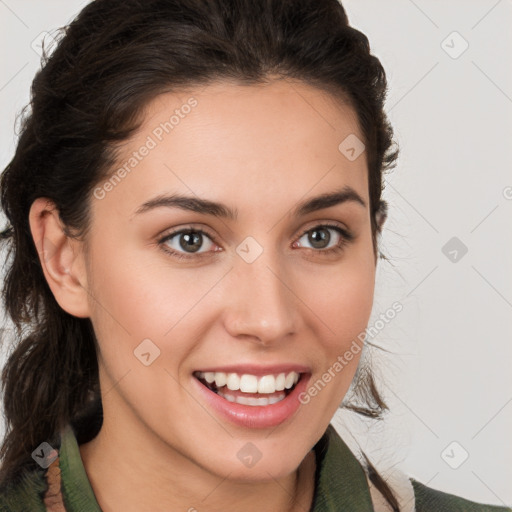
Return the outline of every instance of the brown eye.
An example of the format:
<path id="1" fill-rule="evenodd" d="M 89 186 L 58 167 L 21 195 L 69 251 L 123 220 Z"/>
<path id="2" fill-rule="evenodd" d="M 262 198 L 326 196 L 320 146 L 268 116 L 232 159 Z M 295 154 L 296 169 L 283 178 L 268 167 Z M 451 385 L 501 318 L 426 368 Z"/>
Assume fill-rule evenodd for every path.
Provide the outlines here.
<path id="1" fill-rule="evenodd" d="M 201 246 L 203 241 L 202 234 L 197 232 L 190 232 L 186 233 L 181 233 L 178 238 L 180 247 L 186 251 L 197 252 Z"/>
<path id="2" fill-rule="evenodd" d="M 211 252 L 214 245 L 214 243 L 208 234 L 201 230 L 191 229 L 185 229 L 170 234 L 164 237 L 160 242 L 168 247 L 173 252 L 181 254 L 187 253 L 190 254 L 201 254 L 207 252 Z"/>
<path id="3" fill-rule="evenodd" d="M 300 247 L 309 248 L 319 250 L 316 252 L 327 252 L 338 249 L 353 239 L 352 235 L 338 226 L 330 225 L 319 225 L 305 232 L 298 241 Z"/>
<path id="4" fill-rule="evenodd" d="M 327 247 L 331 238 L 329 230 L 326 227 L 316 228 L 308 232 L 308 242 L 310 242 L 314 248 L 323 249 Z"/>

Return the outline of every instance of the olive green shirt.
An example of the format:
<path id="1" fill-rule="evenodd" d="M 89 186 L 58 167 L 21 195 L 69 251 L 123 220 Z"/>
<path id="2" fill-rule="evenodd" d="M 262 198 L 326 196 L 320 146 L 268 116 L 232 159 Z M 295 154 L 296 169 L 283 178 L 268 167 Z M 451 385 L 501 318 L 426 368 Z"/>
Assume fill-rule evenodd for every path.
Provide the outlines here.
<path id="1" fill-rule="evenodd" d="M 10 483 L 0 490 L 0 512 L 101 512 L 85 470 L 73 428 L 68 424 L 60 435 L 60 446 L 54 448 L 58 451 L 58 455 L 46 470 L 34 461 L 34 468 L 25 471 L 24 475 L 15 482 Z M 310 512 L 364 512 L 375 511 L 365 471 L 359 461 L 338 434 L 331 424 L 314 449 L 316 460 L 315 489 L 313 505 Z M 493 506 L 475 503 L 453 495 L 444 493 L 428 487 L 413 479 L 409 479 L 414 491 L 416 512 L 512 512 L 511 508 Z"/>

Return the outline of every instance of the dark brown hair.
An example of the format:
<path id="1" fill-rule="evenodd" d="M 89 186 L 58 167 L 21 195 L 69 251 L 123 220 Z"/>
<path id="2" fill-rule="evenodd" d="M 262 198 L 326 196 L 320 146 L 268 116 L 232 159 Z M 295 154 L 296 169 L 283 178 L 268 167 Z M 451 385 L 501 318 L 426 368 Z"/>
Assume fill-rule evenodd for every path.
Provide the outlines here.
<path id="1" fill-rule="evenodd" d="M 160 93 L 206 85 L 214 81 L 228 80 L 247 85 L 264 83 L 276 77 L 304 82 L 326 91 L 355 109 L 366 146 L 373 248 L 377 257 L 378 212 L 385 213 L 385 202 L 381 199 L 384 171 L 393 165 L 398 155 L 392 140 L 393 133 L 383 109 L 387 88 L 385 72 L 379 60 L 371 54 L 367 36 L 350 26 L 344 10 L 338 0 L 96 0 L 87 5 L 70 25 L 65 28 L 56 49 L 44 61 L 32 84 L 30 104 L 23 117 L 16 153 L 0 178 L 1 205 L 9 222 L 0 236 L 8 251 L 7 270 L 3 292 L 4 305 L 16 328 L 16 344 L 1 374 L 6 432 L 0 451 L 0 481 L 14 478 L 23 468 L 33 463 L 30 454 L 42 441 L 50 439 L 69 421 L 76 425 L 79 444 L 93 438 L 101 428 L 102 415 L 95 336 L 90 320 L 69 315 L 59 307 L 44 277 L 36 248 L 30 232 L 28 219 L 31 203 L 40 196 L 53 200 L 69 236 L 85 238 L 89 225 L 89 209 L 93 188 L 112 173 L 116 144 L 127 139 L 141 124 L 145 105 Z M 343 405 L 363 415 L 380 418 L 386 407 L 377 390 L 370 371 L 358 372 L 354 401 Z M 397 511 L 397 503 L 383 479 L 372 479 Z"/>

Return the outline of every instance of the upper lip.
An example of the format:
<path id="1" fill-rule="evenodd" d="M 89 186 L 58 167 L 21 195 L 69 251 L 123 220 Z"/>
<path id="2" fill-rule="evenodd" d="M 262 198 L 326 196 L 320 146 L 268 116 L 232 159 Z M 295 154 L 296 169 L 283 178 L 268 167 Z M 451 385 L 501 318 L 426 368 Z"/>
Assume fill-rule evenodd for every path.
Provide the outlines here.
<path id="1" fill-rule="evenodd" d="M 311 373 L 310 367 L 300 364 L 285 363 L 281 364 L 266 365 L 264 366 L 256 364 L 242 364 L 232 365 L 214 366 L 202 368 L 196 372 L 213 372 L 234 373 L 242 375 L 247 374 L 258 376 L 269 375 L 276 375 L 282 373 L 296 372 L 299 373 Z"/>

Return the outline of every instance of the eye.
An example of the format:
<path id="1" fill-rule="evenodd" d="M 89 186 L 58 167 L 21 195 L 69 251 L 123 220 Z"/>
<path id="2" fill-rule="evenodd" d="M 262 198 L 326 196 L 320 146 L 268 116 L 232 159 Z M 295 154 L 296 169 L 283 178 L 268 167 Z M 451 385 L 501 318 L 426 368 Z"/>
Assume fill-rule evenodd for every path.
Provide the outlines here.
<path id="1" fill-rule="evenodd" d="M 172 256 L 179 259 L 186 258 L 196 258 L 209 255 L 208 253 L 215 253 L 222 250 L 216 243 L 213 236 L 202 229 L 191 227 L 175 231 L 166 235 L 158 241 L 163 250 Z M 293 243 L 293 247 L 298 247 L 305 248 L 324 255 L 341 251 L 343 247 L 353 240 L 354 236 L 348 231 L 337 225 L 324 224 L 320 224 L 304 232 L 298 240 Z M 310 243 L 310 247 L 306 246 Z"/>
<path id="2" fill-rule="evenodd" d="M 163 245 L 163 246 L 166 251 L 178 257 L 193 257 L 194 254 L 201 254 L 218 250 L 211 247 L 217 247 L 211 237 L 204 230 L 188 228 L 171 233 L 167 235 L 158 242 Z"/>
<path id="3" fill-rule="evenodd" d="M 315 249 L 319 252 L 329 252 L 339 250 L 353 239 L 353 235 L 344 229 L 336 225 L 321 224 L 314 227 L 305 232 L 294 245 L 299 244 L 300 247 Z M 304 244 L 310 244 L 310 247 L 305 246 Z"/>

